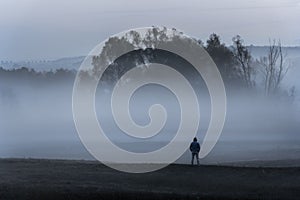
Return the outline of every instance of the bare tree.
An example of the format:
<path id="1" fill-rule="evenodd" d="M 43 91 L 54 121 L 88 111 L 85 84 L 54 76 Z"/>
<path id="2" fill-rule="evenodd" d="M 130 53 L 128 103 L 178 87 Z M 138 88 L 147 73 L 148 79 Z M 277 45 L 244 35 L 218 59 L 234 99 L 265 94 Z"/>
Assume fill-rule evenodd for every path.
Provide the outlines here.
<path id="1" fill-rule="evenodd" d="M 285 57 L 286 57 L 283 53 L 281 43 L 282 42 L 273 40 L 272 43 L 270 40 L 270 45 L 268 51 L 267 56 L 263 57 L 260 59 L 260 63 L 263 68 L 262 70 L 264 75 L 264 84 L 265 94 L 268 95 L 278 92 L 281 83 L 289 68 L 285 63 Z"/>
<path id="2" fill-rule="evenodd" d="M 238 35 L 234 37 L 233 38 L 233 52 L 234 56 L 238 62 L 240 69 L 239 71 L 241 76 L 245 83 L 248 88 L 252 88 L 254 86 L 254 82 L 252 77 L 254 72 L 254 70 L 252 66 L 251 67 L 252 59 L 251 55 L 248 49 L 243 45 L 243 41 L 239 35 Z"/>

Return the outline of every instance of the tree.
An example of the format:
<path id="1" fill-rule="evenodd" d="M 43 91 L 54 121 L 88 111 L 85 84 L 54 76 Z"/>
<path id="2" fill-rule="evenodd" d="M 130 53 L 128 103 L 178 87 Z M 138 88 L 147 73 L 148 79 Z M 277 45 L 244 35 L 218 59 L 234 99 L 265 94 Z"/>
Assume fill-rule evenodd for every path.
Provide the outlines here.
<path id="1" fill-rule="evenodd" d="M 234 37 L 233 38 L 233 53 L 239 65 L 240 69 L 239 71 L 243 80 L 248 88 L 252 88 L 254 85 L 254 81 L 252 77 L 254 72 L 254 70 L 252 66 L 251 67 L 252 59 L 251 55 L 248 49 L 243 45 L 243 41 L 239 35 L 238 35 Z"/>
<path id="2" fill-rule="evenodd" d="M 240 83 L 240 78 L 236 70 L 236 62 L 232 51 L 227 47 L 226 47 L 224 43 L 221 43 L 220 38 L 217 34 L 213 33 L 214 34 L 211 34 L 208 40 L 207 40 L 205 49 L 210 55 L 216 64 L 225 82 L 226 83 L 230 83 L 232 87 L 233 84 Z"/>
<path id="3" fill-rule="evenodd" d="M 261 65 L 263 69 L 262 69 L 264 76 L 264 86 L 265 94 L 268 95 L 276 93 L 279 91 L 280 85 L 282 81 L 288 70 L 288 66 L 285 65 L 285 57 L 282 50 L 281 42 L 273 40 L 272 43 L 270 40 L 270 45 L 269 47 L 267 56 L 261 58 L 260 61 L 260 65 Z"/>

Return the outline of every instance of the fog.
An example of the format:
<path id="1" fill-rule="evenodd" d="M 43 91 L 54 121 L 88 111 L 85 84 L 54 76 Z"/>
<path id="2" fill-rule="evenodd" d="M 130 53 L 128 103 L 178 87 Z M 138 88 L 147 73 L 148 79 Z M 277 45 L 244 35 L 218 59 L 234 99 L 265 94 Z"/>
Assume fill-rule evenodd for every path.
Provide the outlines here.
<path id="1" fill-rule="evenodd" d="M 67 80 L 53 81 L 43 84 L 33 83 L 29 80 L 19 79 L 1 79 L 0 90 L 1 99 L 0 128 L 0 157 L 5 158 L 11 157 L 18 158 L 44 158 L 67 159 L 94 159 L 83 146 L 76 131 L 72 114 L 72 93 L 74 77 Z M 271 99 L 260 95 L 247 93 L 240 91 L 227 91 L 228 100 L 226 121 L 220 139 L 210 154 L 201 161 L 205 164 L 260 160 L 300 160 L 299 108 L 297 110 L 297 100 L 282 99 L 278 98 Z M 140 125 L 145 125 L 149 123 L 148 108 L 154 104 L 162 104 L 166 109 L 168 116 L 165 126 L 158 135 L 147 140 L 139 140 L 125 135 L 116 125 L 109 110 L 110 102 L 105 101 L 109 96 L 111 88 L 104 84 L 99 84 L 96 99 L 96 105 L 98 120 L 111 140 L 119 146 L 127 150 L 135 152 L 146 152 L 158 149 L 167 144 L 176 132 L 180 121 L 180 108 L 175 96 L 166 88 L 156 85 L 147 85 L 140 88 L 134 93 L 130 103 L 130 110 L 133 120 Z M 207 91 L 203 88 L 196 91 L 199 99 L 201 116 L 200 125 L 197 135 L 201 143 L 209 123 L 210 117 L 210 103 Z M 177 162 L 182 163 L 189 163 L 190 156 L 187 151 Z"/>

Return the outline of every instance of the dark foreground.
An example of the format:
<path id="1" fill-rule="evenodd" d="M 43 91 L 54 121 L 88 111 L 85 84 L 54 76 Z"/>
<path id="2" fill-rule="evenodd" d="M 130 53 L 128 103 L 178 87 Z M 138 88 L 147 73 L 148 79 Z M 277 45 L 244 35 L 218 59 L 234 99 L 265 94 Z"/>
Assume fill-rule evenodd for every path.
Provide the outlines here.
<path id="1" fill-rule="evenodd" d="M 183 165 L 172 165 L 155 172 L 143 174 L 134 174 L 122 173 L 111 169 L 97 162 L 79 161 L 43 160 L 27 159 L 0 159 L 0 199 L 113 199 L 150 199 L 220 199 L 224 200 L 229 199 L 299 199 L 300 195 L 300 168 L 252 168 L 209 166 L 194 167 Z"/>

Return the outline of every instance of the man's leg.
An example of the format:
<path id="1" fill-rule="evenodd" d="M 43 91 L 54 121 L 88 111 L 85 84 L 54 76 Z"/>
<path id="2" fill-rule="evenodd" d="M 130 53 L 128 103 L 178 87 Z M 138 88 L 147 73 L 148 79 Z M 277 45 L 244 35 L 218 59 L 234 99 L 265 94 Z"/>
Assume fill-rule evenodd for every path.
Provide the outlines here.
<path id="1" fill-rule="evenodd" d="M 192 152 L 192 156 L 191 165 L 195 164 L 194 163 L 194 158 L 195 154 L 193 153 Z"/>
<path id="2" fill-rule="evenodd" d="M 199 153 L 200 152 L 196 153 L 197 165 L 200 165 L 199 160 Z"/>

